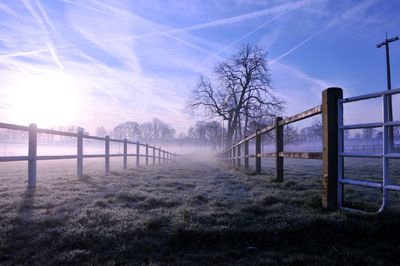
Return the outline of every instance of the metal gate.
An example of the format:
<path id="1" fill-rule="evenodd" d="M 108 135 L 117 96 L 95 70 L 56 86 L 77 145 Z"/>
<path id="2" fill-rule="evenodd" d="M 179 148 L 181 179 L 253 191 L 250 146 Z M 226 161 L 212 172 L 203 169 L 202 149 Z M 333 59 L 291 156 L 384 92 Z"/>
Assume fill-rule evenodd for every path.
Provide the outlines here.
<path id="1" fill-rule="evenodd" d="M 390 118 L 388 106 L 388 102 L 391 101 L 392 95 L 400 94 L 400 89 L 386 91 L 359 96 L 341 99 L 338 102 L 338 146 L 338 208 L 344 210 L 365 213 L 379 213 L 383 211 L 387 205 L 388 201 L 388 190 L 395 190 L 400 191 L 400 185 L 395 185 L 391 183 L 389 170 L 389 159 L 400 159 L 400 152 L 394 147 L 394 136 L 388 132 L 393 131 L 393 127 L 400 126 L 400 121 L 393 121 Z M 362 124 L 343 125 L 343 104 L 370 99 L 382 97 L 382 122 L 378 122 Z M 382 146 L 382 152 L 365 152 L 361 153 L 355 152 L 345 152 L 344 147 L 344 130 L 357 129 L 363 129 L 366 128 L 382 128 L 383 135 Z M 379 209 L 375 212 L 368 212 L 343 206 L 344 186 L 347 185 L 351 185 L 367 187 L 381 189 L 382 195 L 382 203 Z M 363 180 L 357 180 L 344 177 L 344 157 L 373 158 L 381 158 L 383 167 L 382 172 L 382 182 L 374 182 Z"/>

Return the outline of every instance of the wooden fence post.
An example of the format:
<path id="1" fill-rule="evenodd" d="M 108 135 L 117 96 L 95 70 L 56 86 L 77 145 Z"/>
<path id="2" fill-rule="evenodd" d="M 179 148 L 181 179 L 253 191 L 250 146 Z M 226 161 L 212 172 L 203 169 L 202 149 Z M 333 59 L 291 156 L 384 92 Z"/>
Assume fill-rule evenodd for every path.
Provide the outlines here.
<path id="1" fill-rule="evenodd" d="M 159 147 L 158 152 L 158 164 L 161 164 L 161 147 Z"/>
<path id="2" fill-rule="evenodd" d="M 136 166 L 138 167 L 140 164 L 140 145 L 139 140 L 136 145 Z"/>
<path id="3" fill-rule="evenodd" d="M 166 162 L 165 155 L 165 151 L 164 150 L 162 151 L 163 155 L 163 164 L 167 163 Z"/>
<path id="4" fill-rule="evenodd" d="M 126 170 L 127 168 L 127 155 L 128 145 L 127 140 L 125 137 L 123 144 L 123 169 Z"/>
<path id="5" fill-rule="evenodd" d="M 30 124 L 29 126 L 29 130 L 28 135 L 29 133 L 28 146 L 28 189 L 33 189 L 36 187 L 37 159 L 37 125 L 35 124 Z"/>
<path id="6" fill-rule="evenodd" d="M 77 176 L 80 178 L 84 177 L 83 176 L 83 136 L 84 130 L 81 128 L 79 128 L 77 134 Z"/>
<path id="7" fill-rule="evenodd" d="M 236 166 L 236 148 L 234 145 L 232 148 L 232 162 L 233 166 Z"/>
<path id="8" fill-rule="evenodd" d="M 146 144 L 145 149 L 145 158 L 146 166 L 148 166 L 149 152 L 149 146 L 150 145 Z"/>
<path id="9" fill-rule="evenodd" d="M 246 140 L 244 143 L 244 158 L 245 156 L 244 161 L 245 169 L 248 170 L 249 168 L 249 142 Z M 248 136 L 244 137 L 247 138 L 247 137 Z"/>
<path id="10" fill-rule="evenodd" d="M 261 134 L 259 134 L 259 129 L 257 129 L 256 134 L 256 145 L 255 149 L 256 157 L 256 174 L 261 174 L 261 157 L 259 157 L 259 155 L 261 152 Z"/>
<path id="11" fill-rule="evenodd" d="M 322 204 L 325 209 L 333 210 L 337 208 L 338 178 L 338 131 L 338 100 L 343 98 L 343 93 L 341 88 L 328 88 L 322 92 L 322 117 L 323 139 L 323 165 L 322 188 Z"/>
<path id="12" fill-rule="evenodd" d="M 109 136 L 106 136 L 105 139 L 105 172 L 108 173 L 110 172 L 110 145 Z"/>
<path id="13" fill-rule="evenodd" d="M 283 140 L 283 126 L 280 126 L 279 123 L 282 119 L 282 117 L 276 117 L 275 124 L 275 137 L 276 141 L 275 146 L 275 150 L 276 170 L 276 175 L 274 179 L 273 180 L 277 182 L 283 182 L 284 176 L 284 159 L 281 155 L 280 157 L 280 152 L 283 152 L 284 145 Z"/>
<path id="14" fill-rule="evenodd" d="M 153 158 L 152 163 L 153 161 L 153 165 L 155 165 L 156 156 L 155 155 L 155 150 L 156 150 L 155 146 L 151 147 L 153 148 L 153 153 L 152 154 Z"/>
<path id="15" fill-rule="evenodd" d="M 241 165 L 241 145 L 240 143 L 237 147 L 236 151 L 237 157 L 237 166 L 240 167 Z"/>

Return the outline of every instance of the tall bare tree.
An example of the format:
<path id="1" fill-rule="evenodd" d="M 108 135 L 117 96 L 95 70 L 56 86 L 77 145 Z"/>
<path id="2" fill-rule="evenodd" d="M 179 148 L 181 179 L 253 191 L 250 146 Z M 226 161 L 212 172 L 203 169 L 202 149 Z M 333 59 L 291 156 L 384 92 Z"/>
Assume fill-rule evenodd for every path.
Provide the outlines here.
<path id="1" fill-rule="evenodd" d="M 243 122 L 245 131 L 246 131 L 248 120 L 271 116 L 275 116 L 277 112 L 281 110 L 282 104 L 272 92 L 271 81 L 266 59 L 266 53 L 261 49 L 256 46 L 246 45 L 239 50 L 239 52 L 226 61 L 221 63 L 215 68 L 214 73 L 215 77 L 213 81 L 202 74 L 196 87 L 192 92 L 191 99 L 188 106 L 194 110 L 200 110 L 205 111 L 211 117 L 220 117 L 228 122 L 228 126 L 226 138 L 226 145 L 231 146 L 235 133 L 240 135 Z"/>

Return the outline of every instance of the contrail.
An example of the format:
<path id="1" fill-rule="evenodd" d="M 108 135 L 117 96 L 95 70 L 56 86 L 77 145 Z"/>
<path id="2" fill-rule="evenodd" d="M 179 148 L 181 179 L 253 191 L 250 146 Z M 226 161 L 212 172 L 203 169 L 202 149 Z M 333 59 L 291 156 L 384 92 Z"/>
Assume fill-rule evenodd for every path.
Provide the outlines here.
<path id="1" fill-rule="evenodd" d="M 46 25 L 53 30 L 54 33 L 58 33 L 57 32 L 52 23 L 51 23 L 44 10 L 36 0 L 41 16 L 38 13 L 35 9 L 31 4 L 32 3 L 28 0 L 22 0 L 23 3 L 28 10 L 34 18 L 40 25 L 44 31 L 48 31 Z M 56 48 L 54 46 L 51 42 L 52 41 L 47 41 L 46 43 L 47 51 L 49 51 L 56 64 L 63 70 L 63 66 L 60 61 L 58 57 L 56 52 Z M 41 50 L 34 51 L 31 53 L 24 53 L 24 55 L 36 54 L 41 53 L 41 52 L 46 49 L 39 49 Z M 15 53 L 14 56 L 16 56 Z M 0 56 L 3 57 L 5 56 Z"/>
<path id="2" fill-rule="evenodd" d="M 249 32 L 238 39 L 232 42 L 217 52 L 216 55 L 218 55 L 222 53 L 224 51 L 251 35 L 262 28 L 274 21 L 280 17 L 288 12 L 288 11 L 285 12 L 276 16 L 257 27 Z M 207 57 L 200 63 L 202 64 L 209 60 L 210 58 L 211 57 Z"/>
<path id="3" fill-rule="evenodd" d="M 304 40 L 293 47 L 286 52 L 274 59 L 270 62 L 269 61 L 269 65 L 271 65 L 288 55 L 295 51 L 295 50 L 299 48 L 311 40 L 314 36 L 320 32 L 321 31 L 317 31 L 312 34 Z"/>
<path id="4" fill-rule="evenodd" d="M 58 32 L 48 16 L 47 13 L 43 7 L 40 3 L 41 2 L 36 0 L 36 6 L 37 6 L 39 11 L 41 14 L 44 21 L 47 25 L 50 29 L 51 28 L 54 33 L 58 34 Z"/>
<path id="5" fill-rule="evenodd" d="M 275 7 L 269 8 L 259 11 L 249 13 L 241 15 L 228 18 L 200 24 L 171 30 L 169 30 L 170 33 L 190 31 L 207 28 L 221 26 L 240 22 L 260 17 L 278 13 L 286 12 L 295 9 L 310 5 L 315 2 L 322 2 L 319 0 L 304 0 L 293 3 L 285 4 Z"/>
<path id="6" fill-rule="evenodd" d="M 107 41 L 115 41 L 133 39 L 149 36 L 156 35 L 160 35 L 179 33 L 189 31 L 214 27 L 240 22 L 272 14 L 284 12 L 303 7 L 311 4 L 317 2 L 321 2 L 321 0 L 303 0 L 295 3 L 285 4 L 279 6 L 245 14 L 224 19 L 217 20 L 205 23 L 180 28 L 170 29 L 162 31 L 156 31 L 145 34 L 116 39 L 117 40 L 104 40 Z M 4 55 L 0 55 L 0 58 L 9 57 L 41 53 L 47 51 L 47 49 L 41 49 L 33 51 L 20 52 Z M 72 44 L 64 46 L 58 47 L 53 47 L 56 49 L 68 48 L 72 46 Z M 31 12 L 30 4 L 23 0 L 24 3 Z M 73 2 L 63 0 L 63 2 L 70 4 L 76 4 Z M 37 18 L 37 14 L 33 17 Z M 43 25 L 43 22 L 40 23 Z"/>

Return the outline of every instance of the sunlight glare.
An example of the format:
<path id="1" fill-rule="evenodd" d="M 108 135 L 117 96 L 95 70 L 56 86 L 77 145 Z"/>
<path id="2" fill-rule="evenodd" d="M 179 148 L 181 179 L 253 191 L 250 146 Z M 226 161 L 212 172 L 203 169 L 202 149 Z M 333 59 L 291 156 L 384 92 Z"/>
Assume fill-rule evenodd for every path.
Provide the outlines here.
<path id="1" fill-rule="evenodd" d="M 9 86 L 8 93 L 9 103 L 13 108 L 12 119 L 24 124 L 35 123 L 42 128 L 46 128 L 69 125 L 75 123 L 79 112 L 79 95 L 77 87 L 77 82 L 70 76 L 64 73 L 57 72 L 44 75 L 23 74 Z"/>

